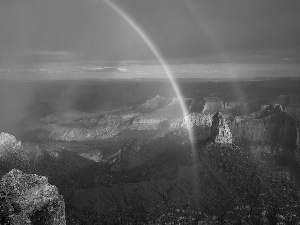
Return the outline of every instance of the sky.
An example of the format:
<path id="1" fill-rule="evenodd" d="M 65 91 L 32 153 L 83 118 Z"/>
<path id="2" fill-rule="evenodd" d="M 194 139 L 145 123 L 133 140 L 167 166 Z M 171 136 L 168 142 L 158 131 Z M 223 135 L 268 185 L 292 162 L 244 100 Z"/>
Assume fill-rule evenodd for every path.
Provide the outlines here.
<path id="1" fill-rule="evenodd" d="M 227 68 L 229 64 L 234 65 L 250 65 L 259 65 L 266 70 L 275 70 L 281 65 L 280 70 L 286 69 L 292 77 L 299 75 L 300 49 L 300 0 L 141 0 L 114 0 L 113 2 L 125 12 L 142 28 L 176 73 L 189 74 L 184 72 L 193 67 L 192 76 L 201 76 L 200 71 L 218 71 L 215 76 L 222 76 L 220 64 Z M 0 77 L 27 76 L 34 74 L 37 79 L 62 77 L 73 74 L 79 77 L 86 77 L 95 76 L 95 72 L 101 77 L 107 77 L 110 71 L 102 70 L 106 66 L 113 66 L 117 68 L 113 73 L 115 77 L 134 77 L 155 76 L 149 72 L 149 64 L 154 64 L 155 57 L 141 38 L 126 22 L 122 17 L 101 0 L 0 0 Z M 206 65 L 213 65 L 208 70 Z M 161 72 L 158 68 L 156 75 Z M 245 73 L 241 76 L 249 76 Z"/>

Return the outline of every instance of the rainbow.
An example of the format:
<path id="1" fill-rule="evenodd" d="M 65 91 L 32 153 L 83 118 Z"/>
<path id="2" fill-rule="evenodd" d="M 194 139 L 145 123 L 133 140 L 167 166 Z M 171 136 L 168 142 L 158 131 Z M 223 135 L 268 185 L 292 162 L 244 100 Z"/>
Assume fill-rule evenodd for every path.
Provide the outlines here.
<path id="1" fill-rule="evenodd" d="M 180 106 L 184 117 L 188 115 L 188 110 L 184 102 L 184 99 L 179 86 L 177 83 L 171 70 L 167 63 L 165 62 L 164 58 L 153 42 L 144 30 L 139 26 L 137 22 L 132 19 L 129 15 L 116 4 L 109 0 L 103 0 L 103 2 L 107 4 L 107 5 L 127 22 L 130 26 L 142 39 L 149 48 L 160 64 L 170 82 L 179 101 Z M 195 154 L 194 139 L 194 135 L 193 131 L 191 127 L 188 127 L 188 132 L 190 141 L 192 148 L 193 153 Z"/>

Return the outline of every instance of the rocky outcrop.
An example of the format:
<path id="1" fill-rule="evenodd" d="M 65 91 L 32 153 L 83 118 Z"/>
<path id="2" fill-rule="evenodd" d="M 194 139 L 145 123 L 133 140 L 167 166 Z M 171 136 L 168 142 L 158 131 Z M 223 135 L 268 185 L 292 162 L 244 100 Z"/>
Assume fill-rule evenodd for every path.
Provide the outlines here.
<path id="1" fill-rule="evenodd" d="M 32 174 L 26 174 L 19 170 L 13 169 L 10 172 L 3 176 L 0 182 L 0 224 L 11 224 L 15 225 L 36 224 L 62 225 L 66 224 L 65 217 L 65 206 L 63 198 L 58 192 L 57 188 L 55 186 L 48 184 L 48 179 L 45 177 Z"/>
<path id="2" fill-rule="evenodd" d="M 295 150 L 297 143 L 297 125 L 296 120 L 289 115 L 283 111 L 282 107 L 278 104 L 273 104 L 262 108 L 264 109 L 257 112 L 244 117 L 236 117 L 233 122 L 229 124 L 230 129 L 233 135 L 235 142 L 247 142 L 255 155 L 257 155 L 261 152 L 269 153 L 274 154 L 280 154 Z"/>
<path id="3" fill-rule="evenodd" d="M 222 144 L 231 144 L 232 142 L 232 135 L 224 117 L 220 112 L 217 112 L 213 117 L 212 122 L 210 139 L 215 143 Z"/>

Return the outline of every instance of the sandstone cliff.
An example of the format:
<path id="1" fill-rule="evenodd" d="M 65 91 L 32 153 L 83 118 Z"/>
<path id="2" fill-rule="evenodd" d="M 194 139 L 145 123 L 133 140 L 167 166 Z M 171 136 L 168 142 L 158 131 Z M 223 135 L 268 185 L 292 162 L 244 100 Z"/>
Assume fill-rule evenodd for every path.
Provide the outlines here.
<path id="1" fill-rule="evenodd" d="M 65 205 L 62 197 L 55 186 L 48 184 L 48 181 L 46 177 L 40 176 L 33 174 L 26 174 L 19 170 L 13 169 L 10 172 L 3 176 L 0 182 L 0 224 L 11 224 L 16 225 L 35 224 L 66 225 L 65 216 Z"/>

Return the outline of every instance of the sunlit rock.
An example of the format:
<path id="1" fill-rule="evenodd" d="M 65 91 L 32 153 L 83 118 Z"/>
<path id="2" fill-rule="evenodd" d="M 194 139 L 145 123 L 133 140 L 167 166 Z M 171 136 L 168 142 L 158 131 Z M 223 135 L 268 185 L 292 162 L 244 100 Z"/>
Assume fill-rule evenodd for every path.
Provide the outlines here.
<path id="1" fill-rule="evenodd" d="M 173 126 L 173 127 L 177 128 L 181 127 L 182 128 L 186 128 L 197 127 L 201 126 L 210 127 L 212 123 L 212 118 L 213 116 L 209 114 L 199 113 L 192 113 L 190 114 L 185 116 L 178 120 Z"/>

